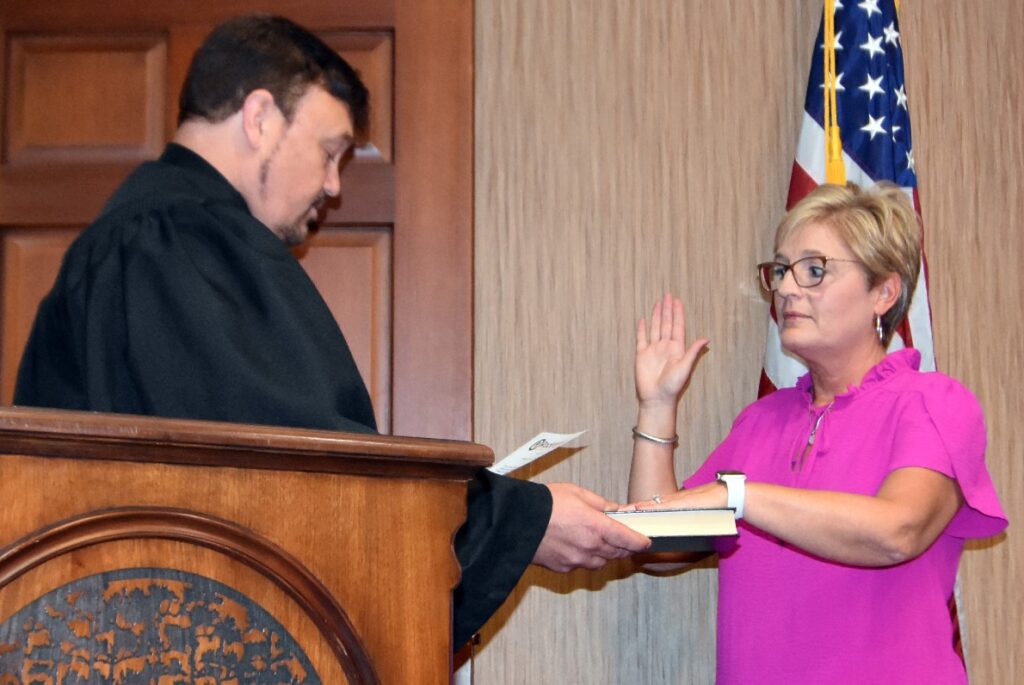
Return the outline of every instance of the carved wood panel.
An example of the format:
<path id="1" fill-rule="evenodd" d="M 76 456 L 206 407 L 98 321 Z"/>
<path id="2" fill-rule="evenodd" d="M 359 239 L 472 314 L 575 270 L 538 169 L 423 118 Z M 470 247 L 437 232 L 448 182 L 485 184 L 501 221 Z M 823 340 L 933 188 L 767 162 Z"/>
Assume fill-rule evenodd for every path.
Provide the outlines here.
<path id="1" fill-rule="evenodd" d="M 139 507 L 92 512 L 50 525 L 0 549 L 0 683 L 9 675 L 26 673 L 42 681 L 63 682 L 68 672 L 113 676 L 114 682 L 133 677 L 201 680 L 213 676 L 220 682 L 277 682 L 287 672 L 287 681 L 309 685 L 335 682 L 378 683 L 371 661 L 345 613 L 322 584 L 292 556 L 245 528 L 201 513 L 167 508 Z"/>

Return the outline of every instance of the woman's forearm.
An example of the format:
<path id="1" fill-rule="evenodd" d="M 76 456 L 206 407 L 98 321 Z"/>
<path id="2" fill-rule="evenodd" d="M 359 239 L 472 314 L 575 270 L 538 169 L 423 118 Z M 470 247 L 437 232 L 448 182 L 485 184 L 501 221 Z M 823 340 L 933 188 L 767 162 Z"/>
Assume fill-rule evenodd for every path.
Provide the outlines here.
<path id="1" fill-rule="evenodd" d="M 636 427 L 637 433 L 633 440 L 633 452 L 628 491 L 628 500 L 632 502 L 650 499 L 656 495 L 667 495 L 675 492 L 679 489 L 674 468 L 674 457 L 675 443 L 664 443 L 650 440 L 638 434 L 642 434 L 668 440 L 676 437 L 676 421 L 677 407 L 674 403 L 667 406 L 641 407 L 638 412 Z"/>
<path id="2" fill-rule="evenodd" d="M 831 491 L 801 489 L 748 480 L 745 488 L 744 521 L 792 546 L 825 559 L 858 566 L 889 566 L 916 557 L 936 540 L 964 501 L 955 481 L 937 472 L 922 468 L 910 467 L 896 470 L 889 475 L 876 495 L 872 496 Z M 713 482 L 695 488 L 678 491 L 664 503 L 675 508 L 713 508 L 726 506 L 728 490 L 720 484 Z"/>
<path id="3" fill-rule="evenodd" d="M 962 500 L 955 482 L 940 474 L 926 469 L 902 469 L 892 474 L 875 497 L 830 491 L 805 490 L 754 482 L 748 483 L 746 491 L 745 519 L 752 525 L 814 555 L 843 563 L 862 566 L 885 566 L 900 563 L 917 556 L 930 546 L 953 517 Z"/>

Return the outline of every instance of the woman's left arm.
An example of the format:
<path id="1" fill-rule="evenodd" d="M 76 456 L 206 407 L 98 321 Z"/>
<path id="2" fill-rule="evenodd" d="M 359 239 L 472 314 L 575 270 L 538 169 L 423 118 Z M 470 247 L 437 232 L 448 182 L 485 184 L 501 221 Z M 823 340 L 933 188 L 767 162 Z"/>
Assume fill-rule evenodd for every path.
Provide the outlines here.
<path id="1" fill-rule="evenodd" d="M 830 491 L 801 489 L 747 481 L 743 518 L 751 525 L 811 554 L 842 563 L 860 566 L 885 566 L 897 564 L 918 556 L 934 542 L 952 519 L 963 502 L 963 498 L 955 481 L 938 472 L 917 466 L 896 469 L 888 475 L 876 495 L 870 496 Z M 725 507 L 727 490 L 720 483 L 711 483 L 695 488 L 681 491 L 663 500 L 662 507 Z"/>

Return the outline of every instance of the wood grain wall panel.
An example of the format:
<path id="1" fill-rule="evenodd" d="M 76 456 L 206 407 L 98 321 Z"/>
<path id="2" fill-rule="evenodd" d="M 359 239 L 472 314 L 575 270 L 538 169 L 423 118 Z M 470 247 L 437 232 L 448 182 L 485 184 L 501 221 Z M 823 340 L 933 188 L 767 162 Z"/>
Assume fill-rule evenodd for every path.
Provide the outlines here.
<path id="1" fill-rule="evenodd" d="M 756 290 L 752 265 L 769 254 L 772 231 L 783 211 L 821 1 L 623 0 L 615 3 L 477 0 L 475 438 L 504 454 L 540 430 L 587 431 L 580 450 L 560 450 L 523 474 L 538 481 L 573 481 L 613 498 L 625 497 L 635 407 L 631 369 L 636 321 L 666 287 L 684 296 L 691 333 L 712 339 L 682 405 L 677 474 L 690 474 L 728 430 L 739 409 L 754 399 L 765 339 L 766 305 Z M 989 465 L 1013 521 L 1023 516 L 1021 397 L 1006 381 L 1022 365 L 1021 240 L 1022 103 L 1024 55 L 1016 34 L 1024 23 L 1021 3 L 903 0 L 907 74 L 930 262 L 939 366 L 975 390 L 986 410 L 990 429 Z M 716 573 L 710 565 L 665 579 L 639 574 L 623 562 L 596 573 L 556 574 L 533 568 L 485 632 L 475 662 L 476 685 L 515 683 L 713 683 Z M 966 553 L 962 575 L 972 682 L 1000 684 L 1021 681 L 1023 603 L 1013 581 L 1024 572 L 1024 551 L 1009 538 Z"/>
<path id="2" fill-rule="evenodd" d="M 1018 531 L 1024 519 L 1024 424 L 1024 402 L 1016 381 L 1024 364 L 1024 308 L 1020 294 L 1024 285 L 1024 191 L 1019 180 L 1024 166 L 1024 49 L 1019 36 L 1024 23 L 1024 4 L 1017 2 L 904 1 L 902 31 L 925 231 L 938 367 L 965 383 L 977 396 L 985 411 L 988 431 L 987 463 L 1011 522 L 1005 536 L 968 545 L 961 567 L 966 646 L 971 682 L 985 684 L 1024 682 L 1024 593 L 1019 579 L 1024 575 L 1024 547 Z"/>
<path id="3" fill-rule="evenodd" d="M 74 229 L 30 230 L 13 229 L 0 232 L 3 270 L 0 276 L 0 301 L 2 305 L 2 347 L 0 351 L 0 400 L 5 406 L 12 401 L 18 366 L 40 301 L 50 290 L 58 272 L 65 252 L 79 232 Z"/>
<path id="4" fill-rule="evenodd" d="M 12 165 L 119 161 L 136 162 L 156 156 L 163 147 L 163 120 L 165 105 L 166 44 L 162 35 L 146 36 L 92 35 L 84 36 L 13 36 L 9 39 L 10 71 L 8 84 L 4 162 Z"/>
<path id="5" fill-rule="evenodd" d="M 345 334 L 361 375 L 367 384 L 377 416 L 379 430 L 389 433 L 391 398 L 391 332 L 392 238 L 389 230 L 323 228 L 299 252 L 300 262 L 314 281 Z"/>
<path id="6" fill-rule="evenodd" d="M 757 290 L 753 265 L 769 254 L 772 227 L 783 211 L 810 56 L 810 38 L 820 16 L 818 3 L 643 0 L 611 3 L 484 0 L 477 3 L 476 286 L 476 438 L 503 454 L 540 430 L 587 430 L 581 451 L 561 451 L 527 473 L 540 481 L 572 481 L 613 498 L 625 498 L 635 407 L 631 368 L 636 322 L 667 288 L 685 298 L 691 334 L 712 339 L 682 407 L 677 472 L 690 474 L 727 431 L 738 411 L 755 397 L 765 336 L 767 306 Z M 623 562 L 596 573 L 557 574 L 534 568 L 486 632 L 476 664 L 477 683 L 711 683 L 714 675 L 716 570 L 708 566 L 666 579 L 644 575 Z"/>

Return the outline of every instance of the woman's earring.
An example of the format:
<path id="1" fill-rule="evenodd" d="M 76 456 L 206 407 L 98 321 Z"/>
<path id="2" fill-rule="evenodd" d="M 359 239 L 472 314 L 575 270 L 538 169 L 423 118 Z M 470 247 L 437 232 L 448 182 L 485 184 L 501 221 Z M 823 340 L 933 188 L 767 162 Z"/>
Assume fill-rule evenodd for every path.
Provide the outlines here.
<path id="1" fill-rule="evenodd" d="M 884 332 L 881 317 L 876 314 L 875 321 L 875 329 L 879 342 L 884 345 Z"/>

